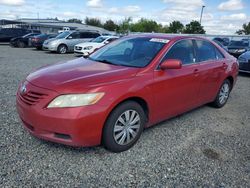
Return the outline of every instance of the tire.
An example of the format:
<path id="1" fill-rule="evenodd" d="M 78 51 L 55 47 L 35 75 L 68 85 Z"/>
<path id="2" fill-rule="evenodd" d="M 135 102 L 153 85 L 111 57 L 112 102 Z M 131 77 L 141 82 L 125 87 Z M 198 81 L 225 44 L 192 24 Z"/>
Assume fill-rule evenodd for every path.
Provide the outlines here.
<path id="1" fill-rule="evenodd" d="M 224 106 L 226 104 L 230 94 L 231 88 L 231 84 L 229 80 L 227 78 L 222 84 L 219 90 L 215 99 L 212 103 L 212 107 L 213 106 L 217 108 L 220 108 Z"/>
<path id="2" fill-rule="evenodd" d="M 67 46 L 63 44 L 62 44 L 58 46 L 57 51 L 59 54 L 66 54 L 68 50 Z"/>
<path id="3" fill-rule="evenodd" d="M 143 131 L 146 120 L 145 112 L 139 104 L 133 101 L 128 101 L 121 104 L 114 109 L 109 116 L 104 126 L 102 138 L 102 143 L 107 150 L 114 152 L 120 152 L 125 151 L 132 147 L 137 141 L 139 139 L 142 132 Z"/>
<path id="4" fill-rule="evenodd" d="M 20 41 L 19 42 L 18 40 L 17 45 L 19 48 L 23 48 L 27 46 L 26 45 L 24 42 Z"/>
<path id="5" fill-rule="evenodd" d="M 42 50 L 42 47 L 36 47 L 37 50 Z"/>

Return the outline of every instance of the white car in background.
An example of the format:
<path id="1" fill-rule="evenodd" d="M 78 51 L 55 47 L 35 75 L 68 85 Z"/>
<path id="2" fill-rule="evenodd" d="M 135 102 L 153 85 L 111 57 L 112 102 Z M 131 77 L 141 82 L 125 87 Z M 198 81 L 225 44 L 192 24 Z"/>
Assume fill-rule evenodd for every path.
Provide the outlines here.
<path id="1" fill-rule="evenodd" d="M 114 36 L 100 36 L 94 39 L 90 42 L 86 42 L 75 45 L 74 50 L 75 55 L 78 56 L 83 56 L 87 57 L 88 56 L 96 50 L 113 41 L 119 38 L 120 37 Z"/>

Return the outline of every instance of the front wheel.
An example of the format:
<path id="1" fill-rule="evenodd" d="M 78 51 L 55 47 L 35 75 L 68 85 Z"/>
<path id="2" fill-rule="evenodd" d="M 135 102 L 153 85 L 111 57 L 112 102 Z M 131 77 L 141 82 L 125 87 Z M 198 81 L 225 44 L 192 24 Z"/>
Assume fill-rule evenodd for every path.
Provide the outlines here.
<path id="1" fill-rule="evenodd" d="M 140 136 L 143 130 L 146 120 L 145 113 L 141 106 L 137 103 L 133 101 L 128 101 L 123 103 L 114 109 L 109 116 L 106 122 L 104 127 L 102 140 L 103 142 L 104 147 L 109 150 L 115 152 L 121 152 L 127 150 L 133 146 L 136 143 Z"/>
<path id="2" fill-rule="evenodd" d="M 57 52 L 61 54 L 66 54 L 68 49 L 66 45 L 62 44 L 58 46 Z"/>
<path id="3" fill-rule="evenodd" d="M 222 84 L 218 93 L 216 97 L 216 98 L 212 104 L 214 107 L 219 108 L 223 107 L 226 103 L 229 97 L 231 89 L 231 84 L 229 80 L 225 80 Z"/>
<path id="4" fill-rule="evenodd" d="M 19 48 L 23 48 L 27 46 L 26 45 L 24 42 L 20 41 L 19 42 L 18 40 L 17 45 Z"/>

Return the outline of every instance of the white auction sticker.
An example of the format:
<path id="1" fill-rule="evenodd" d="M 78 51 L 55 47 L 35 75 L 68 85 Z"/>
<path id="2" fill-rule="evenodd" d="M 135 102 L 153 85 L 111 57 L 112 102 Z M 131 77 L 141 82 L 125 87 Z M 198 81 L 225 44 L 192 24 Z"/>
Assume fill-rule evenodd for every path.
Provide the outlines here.
<path id="1" fill-rule="evenodd" d="M 153 38 L 149 40 L 152 42 L 157 42 L 164 43 L 168 43 L 170 41 L 167 39 Z"/>

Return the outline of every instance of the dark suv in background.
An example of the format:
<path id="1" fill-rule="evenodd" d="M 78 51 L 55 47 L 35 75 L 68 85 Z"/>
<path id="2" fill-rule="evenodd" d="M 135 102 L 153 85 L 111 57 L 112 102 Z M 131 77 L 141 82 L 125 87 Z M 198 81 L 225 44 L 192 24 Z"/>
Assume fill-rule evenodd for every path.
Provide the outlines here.
<path id="1" fill-rule="evenodd" d="M 228 46 L 228 51 L 229 53 L 237 58 L 242 54 L 250 50 L 250 41 L 248 40 L 239 40 L 241 41 L 232 40 Z"/>
<path id="2" fill-rule="evenodd" d="M 30 33 L 35 33 L 39 34 L 42 33 L 38 30 L 32 30 L 20 28 L 4 28 L 0 29 L 0 42 L 10 42 L 11 39 L 16 37 L 20 37 Z"/>

